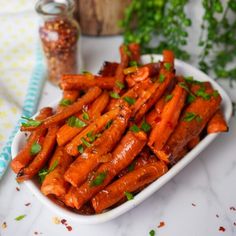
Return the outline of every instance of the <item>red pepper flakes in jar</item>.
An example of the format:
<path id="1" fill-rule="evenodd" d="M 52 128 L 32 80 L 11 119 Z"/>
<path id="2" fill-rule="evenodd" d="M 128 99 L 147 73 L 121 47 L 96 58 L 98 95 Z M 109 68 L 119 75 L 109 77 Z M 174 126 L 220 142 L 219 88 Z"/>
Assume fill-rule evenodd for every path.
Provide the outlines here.
<path id="1" fill-rule="evenodd" d="M 80 29 L 78 24 L 73 17 L 74 4 L 74 0 L 40 0 L 36 6 L 36 11 L 42 16 L 43 20 L 42 24 L 39 28 L 39 35 L 42 43 L 42 47 L 44 52 L 47 64 L 48 70 L 48 78 L 52 83 L 57 84 L 60 82 L 61 75 L 66 74 L 72 74 L 77 72 L 77 68 L 78 64 L 77 61 L 79 46 Z"/>

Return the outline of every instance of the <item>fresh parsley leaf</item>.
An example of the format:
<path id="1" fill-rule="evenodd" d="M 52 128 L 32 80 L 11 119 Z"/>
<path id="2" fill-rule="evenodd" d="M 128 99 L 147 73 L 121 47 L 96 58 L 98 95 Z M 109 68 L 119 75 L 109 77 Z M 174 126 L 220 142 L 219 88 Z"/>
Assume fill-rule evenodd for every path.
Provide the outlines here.
<path id="1" fill-rule="evenodd" d="M 87 125 L 86 123 L 75 116 L 71 116 L 67 121 L 67 124 L 72 127 L 81 128 L 87 126 Z"/>
<path id="2" fill-rule="evenodd" d="M 164 63 L 164 68 L 168 71 L 170 71 L 171 67 L 172 67 L 170 63 Z"/>
<path id="3" fill-rule="evenodd" d="M 172 94 L 168 94 L 167 96 L 166 94 L 165 101 L 166 102 L 170 101 L 173 97 L 173 95 Z"/>
<path id="4" fill-rule="evenodd" d="M 205 100 L 209 100 L 211 97 L 211 95 L 205 92 L 205 88 L 204 87 L 200 88 L 199 90 L 197 90 L 195 94 L 199 97 L 201 97 Z"/>
<path id="5" fill-rule="evenodd" d="M 91 147 L 91 145 L 88 141 L 87 142 L 85 138 L 81 138 L 82 143 L 87 147 Z"/>
<path id="6" fill-rule="evenodd" d="M 91 143 L 94 142 L 97 138 L 101 136 L 101 134 L 93 134 L 93 131 L 91 131 L 86 134 L 88 135 L 86 135 Z"/>
<path id="7" fill-rule="evenodd" d="M 196 118 L 197 123 L 198 122 L 202 122 L 203 119 L 201 119 L 203 118 L 198 115 Z"/>
<path id="8" fill-rule="evenodd" d="M 216 98 L 219 96 L 219 92 L 216 90 L 214 90 L 212 94 L 213 97 Z"/>
<path id="9" fill-rule="evenodd" d="M 145 132 L 146 132 L 146 133 L 150 131 L 151 127 L 151 125 L 144 120 L 141 125 L 141 129 Z"/>
<path id="10" fill-rule="evenodd" d="M 22 119 L 28 120 L 27 121 L 27 123 L 22 123 L 22 126 L 25 127 L 29 127 L 34 126 L 32 127 L 37 127 L 42 124 L 42 121 L 40 121 L 29 118 L 23 116 Z"/>
<path id="11" fill-rule="evenodd" d="M 165 75 L 164 74 L 160 74 L 159 77 L 159 82 L 162 83 L 163 83 L 165 79 Z"/>
<path id="12" fill-rule="evenodd" d="M 126 96 L 122 99 L 125 101 L 130 105 L 133 105 L 136 101 L 137 100 L 131 97 Z"/>
<path id="13" fill-rule="evenodd" d="M 135 161 L 133 161 L 128 167 L 128 171 L 130 172 L 134 170 L 135 166 Z"/>
<path id="14" fill-rule="evenodd" d="M 68 106 L 72 104 L 72 101 L 68 99 L 62 99 L 59 104 L 61 106 Z"/>
<path id="15" fill-rule="evenodd" d="M 102 172 L 98 174 L 92 181 L 90 185 L 90 187 L 98 186 L 102 184 L 104 181 L 107 175 L 107 172 Z"/>
<path id="16" fill-rule="evenodd" d="M 38 174 L 38 175 L 40 179 L 40 183 L 42 183 L 44 180 L 46 176 L 47 175 L 54 170 L 57 166 L 59 162 L 58 161 L 57 159 L 51 166 L 49 169 L 44 168 L 39 171 Z"/>
<path id="17" fill-rule="evenodd" d="M 155 230 L 152 229 L 149 233 L 149 236 L 155 236 Z"/>
<path id="18" fill-rule="evenodd" d="M 54 161 L 54 162 L 49 169 L 48 172 L 49 173 L 55 169 L 58 165 L 58 160 Z"/>
<path id="19" fill-rule="evenodd" d="M 190 93 L 187 97 L 187 103 L 191 103 L 195 101 L 196 97 L 191 94 Z"/>
<path id="20" fill-rule="evenodd" d="M 133 194 L 127 191 L 124 192 L 124 193 L 127 198 L 127 200 L 132 200 L 134 198 Z"/>
<path id="21" fill-rule="evenodd" d="M 125 85 L 121 82 L 118 80 L 116 80 L 115 85 L 120 89 L 124 89 L 125 87 Z"/>
<path id="22" fill-rule="evenodd" d="M 121 96 L 117 93 L 115 92 L 111 92 L 109 93 L 110 97 L 111 97 L 115 99 L 119 99 L 120 97 Z"/>
<path id="23" fill-rule="evenodd" d="M 138 62 L 136 61 L 130 61 L 129 64 L 129 66 L 136 66 L 137 67 L 138 66 Z"/>
<path id="24" fill-rule="evenodd" d="M 19 221 L 25 218 L 26 217 L 25 213 L 24 215 L 20 215 L 14 219 L 17 221 Z"/>
<path id="25" fill-rule="evenodd" d="M 89 119 L 89 114 L 85 111 L 83 111 L 83 115 L 82 116 L 84 120 L 89 120 L 90 118 Z"/>
<path id="26" fill-rule="evenodd" d="M 197 116 L 195 113 L 191 112 L 187 112 L 184 118 L 182 119 L 185 121 L 189 122 L 195 119 Z"/>
<path id="27" fill-rule="evenodd" d="M 84 151 L 84 148 L 82 144 L 78 145 L 77 149 L 81 155 Z"/>
<path id="28" fill-rule="evenodd" d="M 195 80 L 194 79 L 192 76 L 187 76 L 183 78 L 186 80 L 184 81 L 191 83 Z"/>
<path id="29" fill-rule="evenodd" d="M 40 144 L 35 142 L 36 143 L 33 143 L 31 147 L 30 152 L 31 155 L 35 155 L 39 153 L 41 151 L 41 147 L 42 148 Z"/>
<path id="30" fill-rule="evenodd" d="M 137 133 L 140 131 L 140 128 L 135 124 L 131 126 L 130 129 L 132 132 Z"/>
<path id="31" fill-rule="evenodd" d="M 111 124 L 112 124 L 113 120 L 109 120 L 106 125 L 105 128 L 106 129 L 110 128 Z"/>

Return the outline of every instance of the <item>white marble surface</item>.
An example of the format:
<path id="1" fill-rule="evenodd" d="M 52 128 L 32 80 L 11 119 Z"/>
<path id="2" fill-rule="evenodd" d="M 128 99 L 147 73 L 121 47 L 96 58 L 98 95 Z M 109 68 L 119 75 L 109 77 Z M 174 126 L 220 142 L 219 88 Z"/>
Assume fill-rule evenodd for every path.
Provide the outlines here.
<path id="1" fill-rule="evenodd" d="M 229 132 L 221 135 L 189 165 L 180 173 L 151 197 L 134 209 L 118 218 L 106 223 L 95 225 L 81 225 L 68 220 L 68 224 L 72 227 L 72 231 L 69 232 L 63 224 L 55 224 L 53 220 L 57 215 L 46 208 L 35 198 L 23 184 L 18 185 L 15 180 L 15 176 L 9 169 L 0 183 L 0 235 L 7 236 L 17 235 L 18 236 L 35 235 L 35 231 L 40 235 L 74 235 L 85 236 L 89 235 L 108 236 L 114 235 L 119 236 L 136 236 L 149 235 L 149 230 L 154 229 L 157 236 L 211 236 L 224 235 L 231 236 L 236 235 L 236 210 L 231 209 L 236 206 L 236 144 L 235 140 L 236 136 L 236 120 L 235 117 L 231 119 Z M 117 49 L 122 40 L 121 37 L 91 38 L 83 38 L 83 48 L 84 69 L 95 72 L 103 62 L 105 60 L 117 60 L 118 56 Z M 60 98 L 60 91 L 48 83 L 46 83 L 40 104 L 41 107 L 55 100 Z M 230 89 L 225 81 L 223 85 L 233 99 L 236 100 L 236 88 Z M 27 216 L 20 221 L 14 221 L 15 217 L 24 214 Z M 158 226 L 161 221 L 165 222 L 165 226 L 158 228 Z M 224 232 L 218 230 L 221 226 L 225 228 Z M 7 227 L 3 229 L 2 224 L 6 222 Z M 21 191 L 16 191 L 17 186 Z M 30 203 L 29 207 L 24 205 Z"/>

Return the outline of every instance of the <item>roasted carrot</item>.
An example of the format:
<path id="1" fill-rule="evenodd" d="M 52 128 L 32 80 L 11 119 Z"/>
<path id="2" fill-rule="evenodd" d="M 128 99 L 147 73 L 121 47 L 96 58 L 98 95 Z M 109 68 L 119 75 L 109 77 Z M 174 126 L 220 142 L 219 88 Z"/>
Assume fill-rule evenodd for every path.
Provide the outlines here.
<path id="1" fill-rule="evenodd" d="M 146 165 L 131 172 L 117 180 L 110 185 L 109 185 L 103 190 L 98 193 L 92 200 L 92 204 L 96 212 L 96 213 L 100 213 L 104 210 L 110 207 L 125 197 L 127 193 L 131 193 L 135 191 L 145 185 L 152 182 L 160 177 L 167 172 L 168 168 L 163 162 L 159 161 L 158 162 Z"/>
<path id="2" fill-rule="evenodd" d="M 12 170 L 16 173 L 17 173 L 23 168 L 27 166 L 33 158 L 31 154 L 31 150 L 32 146 L 34 143 L 38 143 L 44 137 L 46 130 L 42 131 L 41 130 L 39 131 L 33 131 L 22 150 L 18 153 L 16 157 L 12 160 L 11 165 Z M 52 108 L 48 107 L 46 107 L 41 109 L 39 115 L 35 119 L 40 121 L 43 120 L 48 117 L 52 115 Z"/>
<path id="3" fill-rule="evenodd" d="M 155 125 L 150 134 L 148 145 L 151 149 L 152 148 L 155 153 L 163 148 L 163 147 L 174 130 L 178 122 L 180 114 L 184 106 L 187 93 L 185 89 L 181 87 L 177 84 L 174 89 L 172 93 L 171 92 L 172 97 L 166 104 L 161 115 L 161 120 Z"/>
<path id="4" fill-rule="evenodd" d="M 65 90 L 63 91 L 63 95 L 62 99 L 59 104 L 57 110 L 57 112 L 59 112 L 65 108 L 66 106 L 71 104 L 76 101 L 80 94 L 80 91 L 74 90 Z"/>
<path id="5" fill-rule="evenodd" d="M 82 156 L 84 157 L 84 161 L 77 161 L 77 159 L 72 163 L 66 172 L 64 178 L 74 186 L 80 186 L 87 178 L 90 172 L 94 170 L 98 165 L 100 161 L 100 157 L 110 152 L 119 141 L 127 126 L 130 115 L 130 111 L 128 107 L 124 106 L 116 118 L 112 123 L 110 127 L 104 131 L 101 135 L 91 146 L 91 147 L 86 149 Z"/>
<path id="6" fill-rule="evenodd" d="M 96 172 L 92 178 L 87 180 L 84 184 L 77 188 L 72 186 L 69 192 L 65 197 L 65 200 L 68 205 L 75 208 L 79 209 L 97 193 L 101 190 L 112 181 L 112 180 L 119 172 L 130 164 L 137 154 L 141 151 L 145 144 L 147 139 L 146 134 L 142 132 L 136 134 L 130 131 L 122 138 L 122 139 L 115 149 L 112 155 L 112 160 L 108 162 L 101 165 Z M 103 182 L 98 185 L 94 184 L 97 178 L 103 174 L 105 175 Z"/>
<path id="7" fill-rule="evenodd" d="M 108 77 L 111 76 L 115 76 L 115 72 L 118 66 L 118 63 L 114 62 L 111 62 L 105 61 L 102 67 L 99 72 L 99 75 L 107 77 L 108 75 Z"/>
<path id="8" fill-rule="evenodd" d="M 188 149 L 193 149 L 196 145 L 197 147 L 197 145 L 200 141 L 200 136 L 199 135 L 193 138 L 193 139 L 189 141 L 187 145 Z"/>
<path id="9" fill-rule="evenodd" d="M 64 147 L 57 147 L 50 161 L 49 168 L 49 170 L 55 167 L 51 172 L 47 174 L 42 184 L 41 189 L 42 193 L 45 195 L 49 195 L 51 194 L 59 197 L 63 197 L 66 193 L 69 187 L 69 185 L 64 179 L 64 174 L 66 170 L 73 160 L 71 156 L 70 156 L 64 151 Z"/>
<path id="10" fill-rule="evenodd" d="M 212 133 L 223 132 L 227 132 L 228 130 L 228 126 L 224 118 L 222 111 L 219 109 L 210 120 L 208 124 L 207 125 L 207 132 L 208 134 Z"/>
<path id="11" fill-rule="evenodd" d="M 58 113 L 44 120 L 42 125 L 41 125 L 37 127 L 21 127 L 21 130 L 24 131 L 30 130 L 43 129 L 48 127 L 53 124 L 57 123 L 64 120 L 69 117 L 77 113 L 81 110 L 83 109 L 83 107 L 91 102 L 92 102 L 100 95 L 102 91 L 100 88 L 96 87 L 92 87 L 92 88 L 88 90 L 88 92 L 77 101 L 71 105 L 66 107 L 65 109 Z"/>
<path id="12" fill-rule="evenodd" d="M 173 51 L 169 50 L 163 50 L 163 63 L 170 63 L 172 65 L 172 69 L 173 69 L 174 63 L 174 55 Z"/>
<path id="13" fill-rule="evenodd" d="M 130 43 L 128 46 L 128 48 L 131 54 L 130 59 L 131 61 L 135 61 L 139 63 L 140 59 L 140 45 L 136 43 Z"/>
<path id="14" fill-rule="evenodd" d="M 72 75 L 68 74 L 70 75 L 63 75 L 63 77 L 67 77 L 67 78 L 61 81 L 60 86 L 63 90 L 81 90 L 90 88 L 94 86 L 101 87 L 99 88 L 105 89 L 112 90 L 115 85 L 115 78 L 113 77 L 107 77 L 95 76 L 92 79 L 85 75 L 75 75 L 77 74 Z"/>
<path id="15" fill-rule="evenodd" d="M 163 160 L 167 162 L 175 162 L 175 158 L 177 154 L 182 148 L 186 146 L 188 142 L 194 138 L 199 135 L 206 125 L 207 123 L 219 108 L 221 100 L 221 96 L 218 94 L 216 94 L 212 88 L 208 88 L 205 92 L 210 95 L 209 99 L 205 99 L 201 97 L 196 97 L 196 99 L 186 108 L 181 117 L 177 127 L 165 145 L 162 150 L 158 151 L 158 157 Z"/>
<path id="16" fill-rule="evenodd" d="M 87 111 L 81 112 L 80 113 L 78 116 L 79 120 L 80 119 L 87 124 L 89 124 L 99 117 L 107 105 L 109 100 L 109 96 L 107 92 L 103 92 L 91 105 L 88 109 Z M 74 138 L 77 134 L 81 132 L 85 127 L 72 127 L 67 124 L 64 124 L 59 130 L 57 133 L 57 142 L 59 146 L 63 146 L 64 145 Z"/>
<path id="17" fill-rule="evenodd" d="M 56 134 L 58 130 L 58 126 L 56 125 L 52 125 L 54 126 L 49 127 L 48 132 L 45 137 L 42 147 L 41 151 L 39 153 L 28 166 L 20 170 L 20 171 L 17 176 L 17 180 L 18 182 L 22 182 L 26 180 L 30 179 L 36 175 L 41 168 L 43 168 L 46 163 L 50 157 L 51 154 L 54 148 L 56 141 Z"/>

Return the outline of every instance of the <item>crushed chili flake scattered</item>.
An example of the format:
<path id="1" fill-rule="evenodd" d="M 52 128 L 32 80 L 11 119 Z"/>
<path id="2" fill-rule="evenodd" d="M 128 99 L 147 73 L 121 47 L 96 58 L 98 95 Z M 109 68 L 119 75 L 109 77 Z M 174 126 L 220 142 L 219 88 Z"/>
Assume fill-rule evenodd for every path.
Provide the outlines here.
<path id="1" fill-rule="evenodd" d="M 221 226 L 219 227 L 219 231 L 225 232 L 225 228 Z"/>
<path id="2" fill-rule="evenodd" d="M 35 235 L 38 235 L 38 232 L 34 232 Z"/>
<path id="3" fill-rule="evenodd" d="M 66 227 L 68 231 L 72 231 L 72 227 L 70 226 L 68 226 Z"/>
<path id="4" fill-rule="evenodd" d="M 2 224 L 2 228 L 5 229 L 7 228 L 7 226 L 6 222 L 3 222 Z"/>
<path id="5" fill-rule="evenodd" d="M 53 217 L 52 220 L 54 224 L 60 224 L 61 220 L 57 217 Z"/>
<path id="6" fill-rule="evenodd" d="M 18 187 L 15 188 L 17 189 L 15 190 L 20 191 L 20 188 Z"/>
<path id="7" fill-rule="evenodd" d="M 236 209 L 233 205 L 232 207 L 231 205 L 230 210 L 235 211 L 236 211 Z"/>
<path id="8" fill-rule="evenodd" d="M 61 221 L 62 224 L 65 224 L 66 222 L 65 218 L 64 220 L 63 218 Z"/>
<path id="9" fill-rule="evenodd" d="M 164 227 L 165 226 L 165 222 L 163 221 L 161 221 L 158 226 L 158 228 Z"/>
<path id="10" fill-rule="evenodd" d="M 25 206 L 27 206 L 31 205 L 31 203 L 26 203 Z"/>
<path id="11" fill-rule="evenodd" d="M 216 217 L 219 218 L 219 216 L 220 215 L 216 214 Z"/>
<path id="12" fill-rule="evenodd" d="M 193 203 L 191 205 L 195 207 L 197 205 Z"/>

